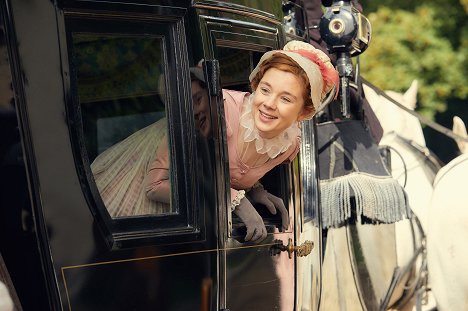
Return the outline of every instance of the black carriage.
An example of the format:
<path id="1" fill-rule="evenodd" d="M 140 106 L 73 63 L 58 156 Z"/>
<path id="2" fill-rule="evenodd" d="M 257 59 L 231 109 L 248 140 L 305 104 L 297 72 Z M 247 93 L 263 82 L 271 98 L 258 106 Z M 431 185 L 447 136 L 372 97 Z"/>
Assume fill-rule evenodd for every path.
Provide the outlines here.
<path id="1" fill-rule="evenodd" d="M 374 226 L 357 223 L 355 215 L 339 230 L 330 229 L 322 220 L 319 196 L 318 153 L 326 149 L 318 145 L 316 119 L 303 123 L 301 151 L 295 161 L 278 166 L 261 180 L 266 188 L 285 202 L 292 222 L 288 230 L 282 232 L 280 217 L 269 214 L 263 206 L 256 206 L 266 225 L 269 237 L 260 244 L 244 242 L 245 226 L 230 211 L 230 181 L 222 89 L 249 91 L 248 76 L 265 51 L 281 48 L 288 40 L 308 40 L 305 14 L 301 6 L 288 1 L 233 0 L 229 1 L 149 0 L 122 1 L 72 0 L 45 1 L 3 0 L 0 4 L 0 222 L 0 280 L 7 283 L 17 308 L 31 310 L 316 310 L 338 305 L 366 310 L 380 310 L 406 303 L 416 291 L 425 289 L 415 265 L 421 256 L 424 268 L 423 234 L 419 234 L 415 218 L 404 224 L 411 231 L 410 262 L 398 268 L 394 223 Z M 121 191 L 106 193 L 97 178 L 97 159 L 109 152 L 121 152 L 126 158 L 126 173 L 105 179 L 111 190 L 114 181 L 138 175 L 138 156 L 154 143 L 122 145 L 127 139 L 145 133 L 151 137 L 164 137 L 168 143 L 169 200 L 152 212 L 133 209 L 132 196 Z M 193 75 L 202 80 L 208 99 L 203 110 L 194 94 Z M 341 5 L 358 14 L 346 1 L 333 1 L 337 6 L 328 11 L 326 18 L 340 20 L 337 11 Z M 339 102 L 335 103 L 320 119 L 324 124 L 341 114 Z M 364 50 L 371 33 L 356 32 L 360 41 L 352 40 L 352 47 Z M 342 108 L 348 105 L 348 76 L 342 75 Z M 344 109 L 352 118 L 359 119 L 359 111 Z M 348 56 L 346 62 L 338 61 L 340 71 L 351 63 Z M 359 23 L 366 29 L 365 18 L 358 16 Z M 119 210 L 111 208 L 110 197 Z"/>
<path id="2" fill-rule="evenodd" d="M 319 302 L 321 275 L 321 227 L 318 203 L 315 133 L 314 121 L 304 124 L 301 153 L 294 162 L 282 165 L 263 178 L 262 182 L 286 203 L 293 223 L 285 233 L 279 230 L 281 220 L 261 210 L 268 232 L 268 238 L 259 245 L 244 242 L 245 228 L 229 211 L 229 176 L 222 102 L 222 88 L 247 91 L 249 74 L 263 52 L 281 47 L 290 39 L 306 40 L 300 6 L 283 6 L 283 1 L 199 1 L 177 0 L 93 1 L 78 0 L 42 1 L 1 0 L 1 128 L 1 252 L 8 274 L 4 275 L 23 310 L 272 310 L 280 309 L 317 310 Z M 163 213 L 112 217 L 107 211 L 94 180 L 91 165 L 98 154 L 130 135 L 163 118 L 167 118 L 171 180 L 171 202 Z M 212 131 L 209 136 L 200 135 L 190 90 L 190 70 L 201 62 L 209 94 L 209 115 Z M 315 245 L 308 256 L 298 257 L 294 252 L 307 246 L 306 240 Z"/>

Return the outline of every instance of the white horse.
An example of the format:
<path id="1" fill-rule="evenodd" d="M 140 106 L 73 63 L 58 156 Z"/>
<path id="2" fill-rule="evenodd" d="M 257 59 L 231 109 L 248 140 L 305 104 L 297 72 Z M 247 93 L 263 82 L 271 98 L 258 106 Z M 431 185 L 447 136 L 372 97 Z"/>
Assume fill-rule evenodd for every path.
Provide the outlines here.
<path id="1" fill-rule="evenodd" d="M 428 212 L 435 176 L 440 167 L 439 163 L 426 146 L 421 124 L 417 118 L 395 105 L 366 85 L 364 85 L 365 96 L 380 122 L 384 131 L 380 146 L 389 146 L 391 153 L 391 165 L 393 177 L 399 181 L 407 193 L 410 207 L 416 218 L 409 220 L 403 220 L 395 224 L 395 230 L 398 264 L 401 268 L 408 267 L 415 254 L 415 249 L 421 251 L 417 264 L 417 269 L 425 270 L 425 262 L 423 244 L 424 236 L 428 229 Z M 414 80 L 409 89 L 403 94 L 392 91 L 384 92 L 389 96 L 409 109 L 414 110 L 416 106 L 418 82 Z M 417 220 L 419 220 L 420 226 L 418 225 Z M 422 231 L 417 229 L 422 227 Z"/>
<path id="2" fill-rule="evenodd" d="M 466 240 L 468 236 L 468 193 L 467 189 L 468 171 L 468 143 L 461 141 L 456 141 L 462 154 L 450 162 L 439 171 L 434 182 L 434 188 L 429 213 L 429 230 L 427 236 L 427 242 L 429 277 L 433 293 L 437 302 L 438 310 L 468 310 L 468 270 L 466 266 L 468 259 L 468 250 L 466 246 Z M 464 123 L 456 116 L 454 122 L 454 132 L 464 137 L 468 137 Z"/>
<path id="3" fill-rule="evenodd" d="M 420 278 L 414 276 L 420 276 L 419 270 L 425 267 L 423 242 L 424 236 L 423 230 L 418 228 L 417 217 L 421 220 L 422 228 L 426 227 L 428 206 L 432 188 L 432 182 L 439 167 L 428 160 L 430 152 L 426 147 L 421 125 L 417 118 L 405 112 L 365 85 L 364 89 L 365 95 L 385 131 L 380 145 L 391 146 L 392 174 L 408 192 L 409 204 L 416 217 L 391 224 L 349 226 L 329 229 L 328 232 L 324 258 L 321 306 L 322 310 L 344 310 L 379 309 L 384 306 L 407 310 L 411 309 L 415 303 L 415 291 L 419 289 L 422 283 Z M 393 92 L 386 92 L 393 98 L 413 110 L 416 104 L 417 82 L 414 82 L 410 88 L 404 95 Z M 358 251 L 359 257 L 348 254 Z M 369 277 L 363 281 L 362 272 Z M 361 279 L 356 278 L 356 274 L 361 274 Z M 378 301 L 372 305 L 368 301 Z"/>

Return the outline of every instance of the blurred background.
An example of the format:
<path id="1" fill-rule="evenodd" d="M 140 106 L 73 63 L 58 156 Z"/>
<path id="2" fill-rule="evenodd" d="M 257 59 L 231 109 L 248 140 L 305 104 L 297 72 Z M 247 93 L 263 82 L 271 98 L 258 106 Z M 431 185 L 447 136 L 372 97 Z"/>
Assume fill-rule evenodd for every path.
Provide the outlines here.
<path id="1" fill-rule="evenodd" d="M 468 125 L 468 0 L 382 0 L 378 1 L 360 0 L 363 8 L 363 14 L 368 17 L 372 25 L 372 40 L 367 51 L 360 56 L 361 72 L 365 78 L 383 90 L 391 90 L 404 93 L 415 78 L 419 82 L 417 111 L 442 125 L 451 129 L 453 116 L 458 115 Z M 458 148 L 453 140 L 423 125 L 427 145 L 445 164 L 458 155 Z"/>

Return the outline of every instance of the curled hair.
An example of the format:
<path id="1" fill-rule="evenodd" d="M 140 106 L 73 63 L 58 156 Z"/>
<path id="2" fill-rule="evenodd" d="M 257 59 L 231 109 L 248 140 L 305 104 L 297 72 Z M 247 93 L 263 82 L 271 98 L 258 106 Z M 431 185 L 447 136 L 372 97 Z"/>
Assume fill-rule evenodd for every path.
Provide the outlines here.
<path id="1" fill-rule="evenodd" d="M 312 100 L 310 96 L 311 92 L 311 85 L 308 77 L 306 73 L 301 66 L 300 66 L 292 59 L 288 56 L 282 53 L 275 53 L 268 59 L 261 64 L 260 64 L 258 72 L 252 80 L 250 85 L 252 90 L 256 90 L 260 82 L 264 75 L 269 69 L 273 68 L 294 74 L 302 82 L 303 90 L 304 110 L 308 116 L 315 113 L 315 109 Z"/>

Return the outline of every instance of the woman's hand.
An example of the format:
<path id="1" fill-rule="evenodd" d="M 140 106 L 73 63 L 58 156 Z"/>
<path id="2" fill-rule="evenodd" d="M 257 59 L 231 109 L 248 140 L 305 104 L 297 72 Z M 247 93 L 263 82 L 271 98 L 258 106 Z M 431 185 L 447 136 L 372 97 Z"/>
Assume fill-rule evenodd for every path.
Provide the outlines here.
<path id="1" fill-rule="evenodd" d="M 245 196 L 241 200 L 239 205 L 233 211 L 242 221 L 246 225 L 247 233 L 245 237 L 245 242 L 250 241 L 255 243 L 259 243 L 267 237 L 267 232 L 263 220 L 251 203 Z"/>
<path id="2" fill-rule="evenodd" d="M 286 209 L 282 199 L 271 194 L 267 191 L 260 184 L 260 186 L 252 188 L 246 195 L 252 204 L 257 204 L 257 203 L 265 205 L 272 214 L 276 216 L 277 210 L 280 212 L 282 220 L 282 227 L 283 231 L 287 230 L 289 223 L 289 215 L 287 209 Z"/>

